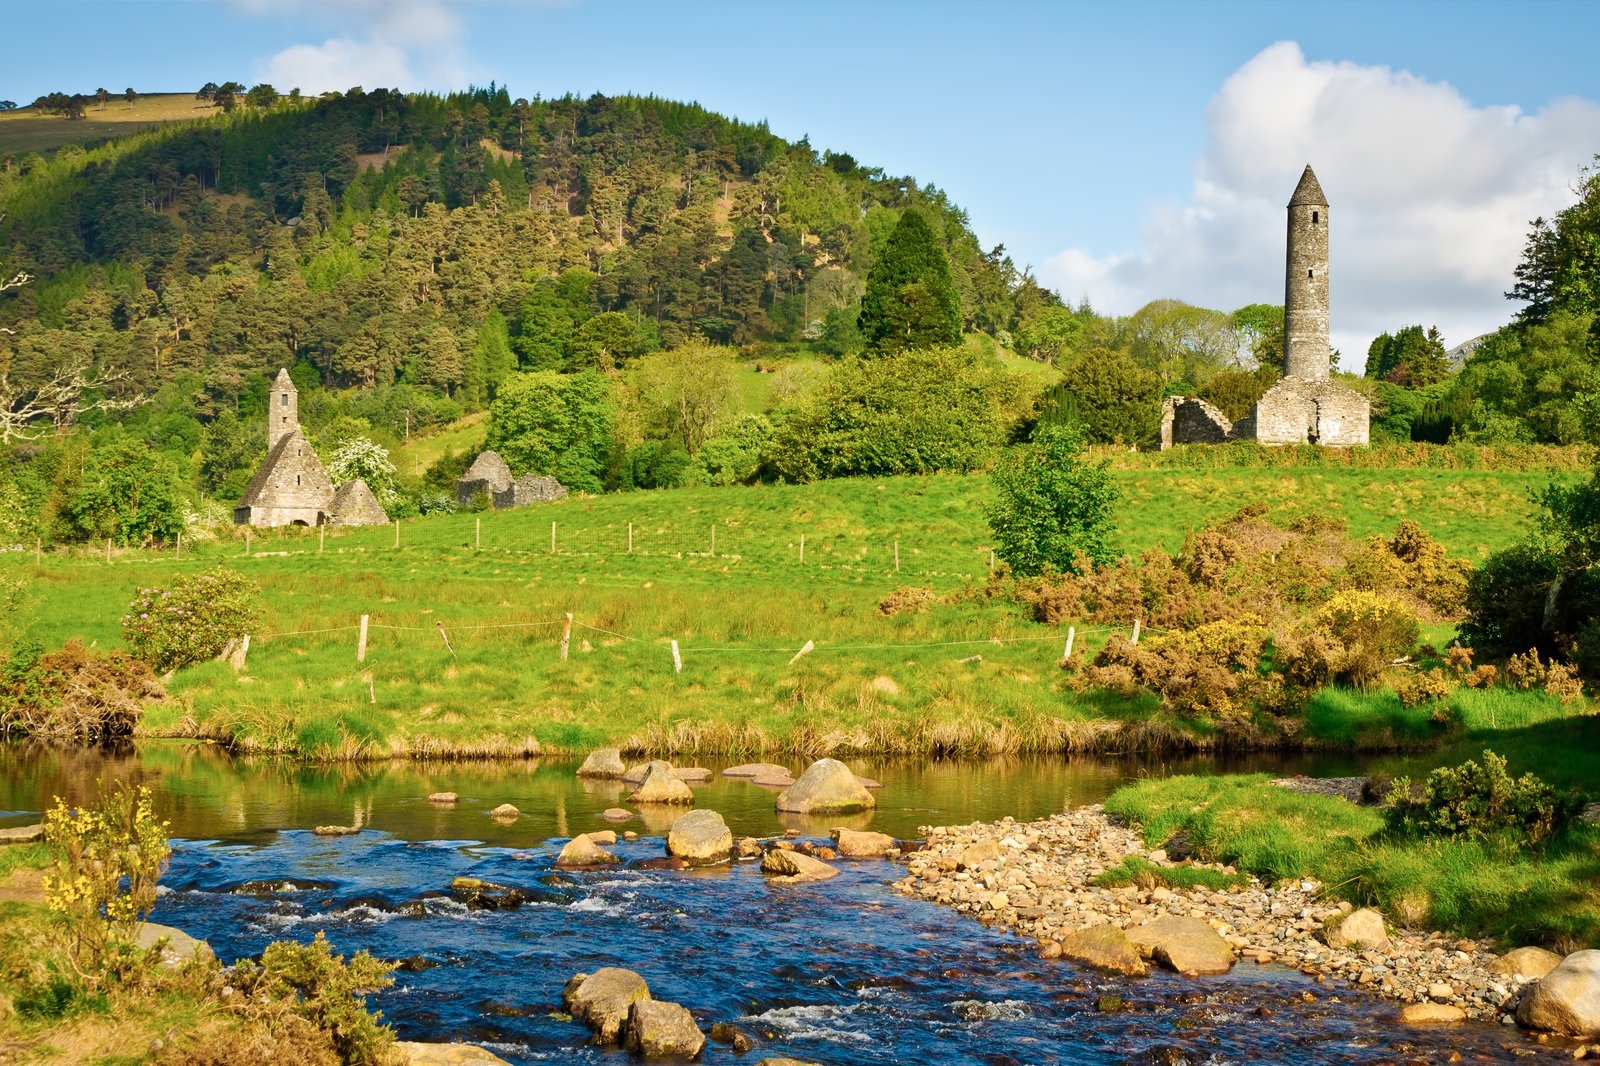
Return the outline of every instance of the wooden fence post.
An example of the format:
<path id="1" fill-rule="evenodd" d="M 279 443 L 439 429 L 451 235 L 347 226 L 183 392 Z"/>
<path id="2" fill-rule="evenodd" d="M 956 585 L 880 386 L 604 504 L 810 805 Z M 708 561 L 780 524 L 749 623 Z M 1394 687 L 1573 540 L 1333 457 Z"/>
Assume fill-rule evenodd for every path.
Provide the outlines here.
<path id="1" fill-rule="evenodd" d="M 565 620 L 560 643 L 560 657 L 563 662 L 567 661 L 569 656 L 569 646 L 573 623 L 573 616 L 570 612 L 565 614 Z"/>
<path id="2" fill-rule="evenodd" d="M 800 536 L 799 547 L 799 562 L 803 565 L 805 557 L 805 536 L 802 532 Z"/>
<path id="3" fill-rule="evenodd" d="M 788 665 L 792 665 L 815 648 L 814 641 L 808 639 L 800 649 L 789 661 Z"/>
<path id="4" fill-rule="evenodd" d="M 475 519 L 475 532 L 474 547 L 476 551 L 481 548 L 481 516 Z"/>
<path id="5" fill-rule="evenodd" d="M 1132 626 L 1131 637 L 1131 643 L 1137 645 L 1139 641 L 1141 626 L 1141 620 L 1135 619 Z"/>
<path id="6" fill-rule="evenodd" d="M 709 554 L 713 559 L 716 555 L 716 538 L 715 534 L 716 526 L 713 522 L 710 527 L 710 549 Z"/>
<path id="7" fill-rule="evenodd" d="M 557 523 L 553 520 L 551 524 L 550 551 L 552 555 L 556 554 L 557 548 Z"/>
<path id="8" fill-rule="evenodd" d="M 319 526 L 319 554 L 323 553 L 325 544 L 325 532 L 326 526 Z"/>
<path id="9" fill-rule="evenodd" d="M 367 650 L 369 616 L 365 614 L 360 616 L 357 656 L 359 663 L 364 662 Z"/>
<path id="10" fill-rule="evenodd" d="M 42 536 L 36 536 L 36 566 L 42 565 Z"/>
<path id="11" fill-rule="evenodd" d="M 682 673 L 682 663 L 678 641 L 675 638 L 670 641 L 675 673 Z"/>
<path id="12" fill-rule="evenodd" d="M 1075 641 L 1075 627 L 1070 626 L 1065 644 L 1062 660 L 1063 667 L 1069 663 Z"/>
<path id="13" fill-rule="evenodd" d="M 247 557 L 251 555 L 252 535 L 253 537 L 252 527 L 247 525 L 246 528 L 246 555 Z"/>
<path id="14" fill-rule="evenodd" d="M 452 658 L 456 657 L 453 647 L 441 622 L 436 621 L 436 625 L 439 633 L 444 643 Z"/>
<path id="15" fill-rule="evenodd" d="M 900 558 L 898 537 L 894 542 L 894 568 L 897 573 L 900 571 Z"/>
<path id="16" fill-rule="evenodd" d="M 181 561 L 182 549 L 182 533 L 181 531 L 177 533 L 176 544 L 176 559 Z"/>
<path id="17" fill-rule="evenodd" d="M 628 530 L 627 553 L 632 555 L 633 549 L 633 522 L 628 522 Z"/>
<path id="18" fill-rule="evenodd" d="M 105 554 L 105 558 L 108 565 L 111 561 L 111 538 L 108 537 L 106 541 Z"/>
<path id="19" fill-rule="evenodd" d="M 394 546 L 397 550 L 400 546 L 401 540 L 401 523 L 399 519 L 396 519 L 394 525 L 395 526 Z"/>

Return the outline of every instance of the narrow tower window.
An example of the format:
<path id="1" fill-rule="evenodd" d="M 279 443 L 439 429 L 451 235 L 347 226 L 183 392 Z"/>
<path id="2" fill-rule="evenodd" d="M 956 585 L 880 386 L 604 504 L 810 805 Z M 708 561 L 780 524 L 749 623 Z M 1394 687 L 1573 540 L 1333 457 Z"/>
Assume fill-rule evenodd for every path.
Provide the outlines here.
<path id="1" fill-rule="evenodd" d="M 1314 210 L 1312 216 L 1312 220 L 1313 225 L 1318 224 L 1319 220 L 1319 212 Z"/>
<path id="2" fill-rule="evenodd" d="M 280 406 L 287 406 L 289 397 L 287 393 L 282 393 Z"/>
<path id="3" fill-rule="evenodd" d="M 296 484 L 297 486 L 301 485 L 301 475 L 297 474 L 296 477 Z"/>
<path id="4" fill-rule="evenodd" d="M 1307 274 L 1308 279 L 1313 278 L 1313 270 L 1308 269 Z"/>

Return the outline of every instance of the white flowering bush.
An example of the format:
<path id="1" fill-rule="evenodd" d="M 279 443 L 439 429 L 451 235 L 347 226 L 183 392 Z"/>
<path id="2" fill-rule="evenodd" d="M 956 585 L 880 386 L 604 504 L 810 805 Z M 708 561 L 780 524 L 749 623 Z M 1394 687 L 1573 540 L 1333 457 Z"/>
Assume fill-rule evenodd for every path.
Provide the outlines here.
<path id="1" fill-rule="evenodd" d="M 353 437 L 340 442 L 324 464 L 327 474 L 335 487 L 352 480 L 361 479 L 381 498 L 392 486 L 396 468 L 390 460 L 388 450 L 365 437 Z"/>
<path id="2" fill-rule="evenodd" d="M 121 622 L 124 639 L 131 653 L 161 673 L 217 657 L 229 641 L 243 636 L 255 619 L 259 588 L 250 580 L 224 569 L 179 579 L 170 589 L 143 588 L 134 596 Z"/>

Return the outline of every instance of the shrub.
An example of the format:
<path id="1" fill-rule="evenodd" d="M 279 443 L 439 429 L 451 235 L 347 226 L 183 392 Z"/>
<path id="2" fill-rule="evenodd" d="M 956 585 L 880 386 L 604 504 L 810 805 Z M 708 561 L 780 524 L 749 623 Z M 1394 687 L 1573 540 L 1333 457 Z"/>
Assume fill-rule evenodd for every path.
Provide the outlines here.
<path id="1" fill-rule="evenodd" d="M 55 869 L 42 878 L 46 907 L 66 918 L 70 936 L 67 955 L 80 977 L 93 987 L 105 966 L 112 936 L 131 942 L 156 901 L 156 886 L 171 852 L 165 833 L 166 824 L 155 819 L 149 789 L 120 786 L 90 809 L 72 809 L 59 799 L 45 817 L 45 839 Z"/>
<path id="2" fill-rule="evenodd" d="M 998 498 L 986 514 L 996 542 L 996 554 L 1017 573 L 1034 576 L 1047 569 L 1079 570 L 1083 559 L 1098 565 L 1114 560 L 1112 510 L 1119 496 L 1103 462 L 1091 462 L 1086 458 L 1083 432 L 1079 427 L 1044 424 L 1038 427 L 1032 442 L 996 469 L 993 476 Z"/>
<path id="3" fill-rule="evenodd" d="M 295 1003 L 294 1013 L 328 1033 L 343 1062 L 357 1066 L 375 1066 L 383 1062 L 394 1037 L 393 1030 L 381 1023 L 379 1015 L 366 1011 L 364 996 L 392 985 L 394 965 L 378 960 L 364 950 L 346 959 L 334 954 L 324 934 L 319 932 L 311 945 L 277 941 L 267 946 L 258 964 L 242 960 L 236 967 L 232 982 L 251 999 L 275 1002 L 287 1000 Z"/>
<path id="4" fill-rule="evenodd" d="M 166 694 L 145 663 L 116 648 L 107 652 L 93 651 L 74 639 L 59 651 L 41 655 L 37 646 L 15 647 L 0 667 L 0 733 L 95 742 L 131 736 L 147 699 L 161 699 Z"/>
<path id="5" fill-rule="evenodd" d="M 1444 548 L 1411 519 L 1399 523 L 1393 536 L 1387 539 L 1372 537 L 1347 563 L 1341 582 L 1345 587 L 1393 594 L 1403 590 L 1432 612 L 1443 618 L 1459 617 L 1464 607 L 1468 582 L 1472 569 L 1465 561 L 1448 559 Z"/>
<path id="6" fill-rule="evenodd" d="M 1326 641 L 1319 646 L 1329 651 L 1328 674 L 1330 679 L 1361 687 L 1370 686 L 1395 658 L 1410 654 L 1421 635 L 1418 620 L 1409 609 L 1387 596 L 1367 591 L 1338 592 L 1314 614 L 1311 621 L 1312 629 Z"/>
<path id="7" fill-rule="evenodd" d="M 1472 838 L 1508 834 L 1520 841 L 1537 844 L 1565 828 L 1579 810 L 1573 798 L 1562 796 L 1531 773 L 1513 779 L 1506 770 L 1506 759 L 1486 748 L 1481 763 L 1469 760 L 1455 767 L 1442 767 L 1431 771 L 1419 791 L 1406 779 L 1396 779 L 1385 814 L 1392 830 L 1403 835 Z"/>
<path id="8" fill-rule="evenodd" d="M 1095 661 L 1076 678 L 1080 685 L 1130 692 L 1142 688 L 1159 696 L 1164 706 L 1178 713 L 1223 721 L 1247 719 L 1252 704 L 1278 704 L 1280 680 L 1257 672 L 1268 633 L 1264 627 L 1236 622 L 1218 622 L 1191 630 L 1150 637 L 1138 646 L 1120 634 L 1113 635 Z"/>
<path id="9" fill-rule="evenodd" d="M 229 641 L 242 637 L 256 618 L 257 585 L 241 576 L 225 569 L 182 578 L 167 590 L 146 587 L 135 596 L 122 620 L 123 636 L 133 654 L 162 673 L 217 657 Z"/>
<path id="10" fill-rule="evenodd" d="M 1544 651 L 1552 650 L 1544 625 L 1545 606 L 1548 588 L 1559 572 L 1559 562 L 1555 555 L 1537 544 L 1520 544 L 1493 554 L 1469 576 L 1464 599 L 1466 616 L 1460 628 L 1461 639 L 1482 653 L 1494 658 L 1502 658 L 1526 649 L 1531 640 L 1545 640 Z"/>

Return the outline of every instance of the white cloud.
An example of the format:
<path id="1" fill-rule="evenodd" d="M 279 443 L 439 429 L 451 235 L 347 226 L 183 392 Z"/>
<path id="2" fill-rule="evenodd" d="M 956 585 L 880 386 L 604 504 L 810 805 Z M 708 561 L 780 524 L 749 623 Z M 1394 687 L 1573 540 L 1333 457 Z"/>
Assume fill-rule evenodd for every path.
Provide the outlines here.
<path id="1" fill-rule="evenodd" d="M 1571 185 L 1600 142 L 1600 105 L 1576 98 L 1561 99 L 1532 114 L 1513 107 L 1476 107 L 1452 87 L 1388 68 L 1306 60 L 1297 43 L 1280 42 L 1255 55 L 1226 81 L 1207 109 L 1209 140 L 1187 202 L 1162 206 L 1146 221 L 1139 249 L 1098 257 L 1072 247 L 1045 261 L 1040 276 L 1070 299 L 1085 293 L 1099 310 L 1127 314 L 1149 300 L 1168 296 L 1222 309 L 1282 300 L 1285 206 L 1305 164 L 1311 163 L 1330 202 L 1330 289 L 1332 342 L 1343 351 L 1345 368 L 1358 370 L 1373 335 L 1410 323 L 1437 324 L 1451 346 L 1507 322 L 1515 307 L 1504 299 L 1531 220 L 1572 203 Z"/>
<path id="2" fill-rule="evenodd" d="M 257 63 L 257 77 L 283 89 L 298 87 L 308 93 L 346 89 L 354 85 L 408 89 L 458 89 L 466 86 L 465 29 L 456 12 L 443 0 L 347 0 L 332 4 L 313 0 L 239 0 L 238 7 L 250 15 L 284 17 L 327 24 L 338 32 L 318 44 L 297 43 Z"/>

